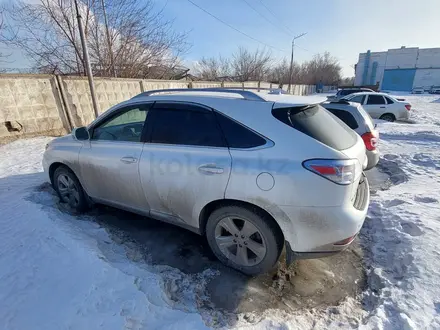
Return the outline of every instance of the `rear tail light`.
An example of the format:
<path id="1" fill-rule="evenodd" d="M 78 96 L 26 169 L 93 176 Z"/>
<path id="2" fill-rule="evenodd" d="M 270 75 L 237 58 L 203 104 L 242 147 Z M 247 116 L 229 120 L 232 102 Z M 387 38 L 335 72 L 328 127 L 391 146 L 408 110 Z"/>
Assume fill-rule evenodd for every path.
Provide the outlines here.
<path id="1" fill-rule="evenodd" d="M 365 146 L 367 150 L 372 151 L 376 149 L 378 141 L 378 133 L 375 133 L 369 132 L 367 133 L 366 133 L 361 136 L 364 142 Z"/>
<path id="2" fill-rule="evenodd" d="M 411 110 L 411 105 L 409 104 L 405 104 L 405 108 L 409 111 Z"/>
<path id="3" fill-rule="evenodd" d="M 352 184 L 356 176 L 356 164 L 357 160 L 354 159 L 340 160 L 314 159 L 303 161 L 303 167 L 308 170 L 314 173 L 335 183 L 342 185 L 347 185 Z"/>

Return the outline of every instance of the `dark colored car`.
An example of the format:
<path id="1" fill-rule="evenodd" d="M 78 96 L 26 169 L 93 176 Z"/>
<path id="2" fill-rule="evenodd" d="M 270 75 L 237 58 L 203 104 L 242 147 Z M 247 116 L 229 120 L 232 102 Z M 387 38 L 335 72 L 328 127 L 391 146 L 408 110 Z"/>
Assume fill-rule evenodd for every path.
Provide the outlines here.
<path id="1" fill-rule="evenodd" d="M 348 88 L 344 89 L 340 89 L 335 95 L 329 96 L 326 98 L 330 101 L 335 101 L 339 100 L 344 97 L 351 94 L 361 92 L 374 92 L 374 91 L 368 88 Z"/>

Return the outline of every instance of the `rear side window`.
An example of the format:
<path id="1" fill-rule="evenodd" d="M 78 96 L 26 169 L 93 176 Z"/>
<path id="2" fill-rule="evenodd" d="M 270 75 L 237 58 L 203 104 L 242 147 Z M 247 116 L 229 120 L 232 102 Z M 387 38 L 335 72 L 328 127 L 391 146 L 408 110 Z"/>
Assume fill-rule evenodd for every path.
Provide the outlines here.
<path id="1" fill-rule="evenodd" d="M 392 104 L 395 102 L 390 99 L 391 98 L 385 97 L 387 104 Z"/>
<path id="2" fill-rule="evenodd" d="M 355 129 L 359 127 L 356 120 L 352 114 L 347 111 L 336 109 L 327 108 L 328 112 L 329 111 L 337 117 L 352 129 Z"/>
<path id="3" fill-rule="evenodd" d="M 379 95 L 373 95 L 373 94 L 368 96 L 367 105 L 376 105 L 385 104 L 385 101 L 383 96 Z"/>
<path id="4" fill-rule="evenodd" d="M 152 110 L 152 118 L 151 141 L 153 143 L 202 146 L 225 147 L 225 142 L 221 135 L 220 129 L 212 112 L 198 111 L 193 110 L 179 109 L 174 106 L 172 109 L 167 109 L 162 105 L 161 108 Z"/>
<path id="5" fill-rule="evenodd" d="M 246 127 L 227 117 L 219 113 L 215 113 L 216 117 L 224 134 L 227 143 L 230 148 L 252 148 L 260 146 L 266 144 L 266 140 Z"/>
<path id="6" fill-rule="evenodd" d="M 355 144 L 357 140 L 356 133 L 352 130 L 338 118 L 327 111 L 319 105 L 311 105 L 313 106 L 284 108 L 273 109 L 272 113 L 276 118 L 297 130 L 337 150 L 343 150 L 349 148 Z"/>

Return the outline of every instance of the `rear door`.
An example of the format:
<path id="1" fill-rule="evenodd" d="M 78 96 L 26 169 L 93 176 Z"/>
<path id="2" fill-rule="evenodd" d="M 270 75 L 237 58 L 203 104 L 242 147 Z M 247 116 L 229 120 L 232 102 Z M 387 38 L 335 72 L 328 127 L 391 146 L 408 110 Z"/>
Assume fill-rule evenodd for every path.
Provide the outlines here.
<path id="1" fill-rule="evenodd" d="M 151 215 L 164 221 L 176 223 L 193 228 L 199 228 L 199 215 L 201 210 L 205 205 L 214 200 L 223 199 L 231 170 L 231 157 L 224 138 L 214 113 L 211 109 L 191 103 L 173 102 L 156 102 L 151 112 L 151 125 L 148 129 L 147 140 L 143 148 L 139 169 L 141 182 L 150 206 Z"/>
<path id="2" fill-rule="evenodd" d="M 385 98 L 382 95 L 368 94 L 364 105 L 364 109 L 369 113 L 372 118 L 378 118 L 383 114 L 387 112 L 387 106 Z"/>

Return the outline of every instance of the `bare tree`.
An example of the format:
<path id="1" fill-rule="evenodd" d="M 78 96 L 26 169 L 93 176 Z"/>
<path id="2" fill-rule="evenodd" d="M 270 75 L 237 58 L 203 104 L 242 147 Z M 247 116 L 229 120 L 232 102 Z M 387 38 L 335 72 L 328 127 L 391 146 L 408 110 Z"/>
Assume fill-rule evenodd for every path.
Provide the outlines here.
<path id="1" fill-rule="evenodd" d="M 176 33 L 172 30 L 172 22 L 164 20 L 161 10 L 156 11 L 152 0 L 87 0 L 78 0 L 80 9 L 84 22 L 84 27 L 94 74 L 102 76 L 135 77 L 149 77 L 153 74 L 163 76 L 174 69 L 179 63 L 179 56 L 187 49 L 188 45 L 184 34 Z M 11 36 L 9 43 L 22 49 L 27 56 L 34 62 L 35 66 L 46 72 L 65 74 L 84 74 L 84 61 L 76 21 L 76 16 L 73 0 L 38 0 L 37 4 L 19 1 L 6 7 L 8 16 L 13 23 L 9 32 Z M 151 70 L 158 67 L 167 68 L 163 70 Z"/>
<path id="2" fill-rule="evenodd" d="M 219 58 L 212 57 L 210 58 L 202 58 L 195 66 L 195 72 L 198 77 L 203 80 L 214 81 L 228 79 L 232 74 L 230 62 L 228 59 L 220 56 Z"/>
<path id="3" fill-rule="evenodd" d="M 238 81 L 263 80 L 269 72 L 271 64 L 273 61 L 270 51 L 256 49 L 258 50 L 252 52 L 242 47 L 240 47 L 232 56 L 231 64 L 233 69 L 233 73 Z"/>
<path id="4" fill-rule="evenodd" d="M 326 85 L 337 85 L 341 78 L 341 73 L 342 69 L 337 59 L 331 56 L 329 52 L 325 52 L 324 54 L 318 54 L 313 57 L 311 61 L 303 63 L 302 67 L 303 75 L 302 79 L 302 83 L 307 84 L 315 84 L 320 82 Z"/>

